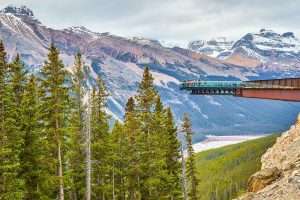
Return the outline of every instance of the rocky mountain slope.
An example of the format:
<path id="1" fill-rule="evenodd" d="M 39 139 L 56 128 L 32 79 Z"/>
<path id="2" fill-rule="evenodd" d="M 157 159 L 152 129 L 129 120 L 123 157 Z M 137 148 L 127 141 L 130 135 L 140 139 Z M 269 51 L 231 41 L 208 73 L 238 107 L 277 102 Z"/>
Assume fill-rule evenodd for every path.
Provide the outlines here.
<path id="1" fill-rule="evenodd" d="M 205 134 L 264 133 L 281 131 L 291 124 L 292 120 L 291 115 L 295 115 L 300 109 L 300 105 L 286 102 L 273 102 L 261 100 L 226 97 L 192 96 L 178 89 L 179 82 L 188 79 L 225 80 L 246 80 L 253 78 L 259 79 L 261 74 L 247 67 L 231 64 L 226 61 L 206 56 L 184 49 L 163 47 L 158 41 L 141 38 L 126 38 L 107 33 L 95 33 L 84 27 L 71 27 L 60 30 L 53 29 L 42 24 L 27 7 L 9 6 L 0 11 L 0 37 L 4 42 L 10 60 L 19 52 L 22 58 L 33 72 L 37 72 L 43 64 L 52 40 L 61 51 L 61 58 L 68 69 L 72 64 L 76 53 L 80 50 L 85 60 L 85 65 L 90 67 L 88 73 L 91 85 L 99 73 L 103 76 L 110 94 L 108 111 L 114 119 L 122 120 L 125 105 L 128 97 L 134 95 L 141 77 L 145 65 L 149 65 L 154 77 L 154 81 L 161 94 L 164 103 L 170 105 L 174 112 L 178 122 L 184 111 L 188 112 L 191 116 L 195 132 Z M 273 114 L 278 111 L 278 115 Z"/>
<path id="2" fill-rule="evenodd" d="M 224 38 L 208 41 L 204 41 L 200 40 L 191 42 L 188 46 L 190 50 L 214 57 L 222 59 L 232 64 L 244 66 L 253 69 L 259 73 L 273 72 L 277 76 L 289 76 L 298 75 L 300 71 L 299 63 L 300 61 L 300 40 L 291 32 L 286 32 L 282 34 L 277 33 L 271 30 L 261 29 L 259 32 L 249 33 L 244 36 L 235 42 L 227 42 Z M 279 71 L 280 74 L 275 72 Z"/>
<path id="3" fill-rule="evenodd" d="M 213 57 L 215 57 L 223 59 L 227 58 L 230 54 L 231 53 L 230 51 L 234 43 L 233 41 L 228 41 L 227 39 L 223 37 L 218 37 L 220 38 L 217 38 L 209 40 L 197 40 L 193 41 L 188 44 L 188 49 L 195 52 Z"/>
<path id="4" fill-rule="evenodd" d="M 255 66 L 262 71 L 279 71 L 277 70 L 283 71 L 287 74 L 291 74 L 295 72 L 299 73 L 300 49 L 300 40 L 294 36 L 293 32 L 288 32 L 281 34 L 275 32 L 271 30 L 262 29 L 257 33 L 251 33 L 247 34 L 233 45 L 231 55 L 227 59 L 228 62 L 238 64 L 237 60 L 242 58 L 252 60 L 252 66 Z"/>
<path id="5" fill-rule="evenodd" d="M 260 200 L 264 199 L 269 200 L 277 200 L 281 199 L 298 200 L 300 199 L 300 114 L 298 117 L 298 122 L 294 125 L 287 131 L 282 134 L 277 140 L 274 146 L 267 151 L 261 158 L 262 166 L 261 170 L 250 177 L 248 184 L 248 193 L 242 196 L 239 200 Z"/>

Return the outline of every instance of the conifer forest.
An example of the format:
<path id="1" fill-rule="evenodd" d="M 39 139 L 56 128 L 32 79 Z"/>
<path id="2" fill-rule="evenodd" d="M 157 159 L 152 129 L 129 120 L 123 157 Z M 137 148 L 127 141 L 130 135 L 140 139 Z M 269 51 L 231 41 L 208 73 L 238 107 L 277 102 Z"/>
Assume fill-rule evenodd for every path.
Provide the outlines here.
<path id="1" fill-rule="evenodd" d="M 180 131 L 174 121 L 171 109 L 163 106 L 160 96 L 153 83 L 153 79 L 148 66 L 145 66 L 143 77 L 135 96 L 128 99 L 123 123 L 115 121 L 112 128 L 110 124 L 111 117 L 106 113 L 108 93 L 103 81 L 100 76 L 94 85 L 88 86 L 88 78 L 84 72 L 85 67 L 80 53 L 75 54 L 75 60 L 71 72 L 66 70 L 60 56 L 60 50 L 52 43 L 43 67 L 36 73 L 29 73 L 18 54 L 11 62 L 7 61 L 4 45 L 1 41 L 0 46 L 0 143 L 0 154 L 1 158 L 0 173 L 0 199 L 6 200 L 65 199 L 99 199 L 106 200 L 143 199 L 188 199 L 196 200 L 198 180 L 196 176 L 196 168 L 194 152 L 191 143 L 193 134 L 188 114 L 184 114 L 182 131 L 186 136 L 188 156 L 185 164 L 181 154 L 182 146 L 177 136 Z"/>

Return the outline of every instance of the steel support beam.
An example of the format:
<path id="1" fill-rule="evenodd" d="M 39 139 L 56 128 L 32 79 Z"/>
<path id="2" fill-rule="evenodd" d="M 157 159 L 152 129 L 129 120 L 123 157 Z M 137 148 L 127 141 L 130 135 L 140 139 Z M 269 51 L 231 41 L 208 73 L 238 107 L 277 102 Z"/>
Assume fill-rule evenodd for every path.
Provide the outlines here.
<path id="1" fill-rule="evenodd" d="M 284 89 L 286 90 L 278 89 L 241 89 L 241 94 L 235 96 L 240 97 L 250 98 L 267 99 L 278 100 L 289 101 L 300 102 L 300 90 L 298 89 Z"/>

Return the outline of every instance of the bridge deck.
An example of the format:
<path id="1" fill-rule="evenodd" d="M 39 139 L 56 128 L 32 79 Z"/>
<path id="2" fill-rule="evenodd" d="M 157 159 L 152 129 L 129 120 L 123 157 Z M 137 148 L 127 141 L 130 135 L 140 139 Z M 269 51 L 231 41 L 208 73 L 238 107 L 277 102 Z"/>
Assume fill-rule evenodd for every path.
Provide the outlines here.
<path id="1" fill-rule="evenodd" d="M 300 87 L 289 85 L 279 85 L 267 83 L 261 83 L 253 81 L 185 81 L 180 84 L 180 89 L 183 90 L 203 89 L 222 89 L 226 88 L 231 89 L 245 89 L 243 88 L 256 89 L 260 88 L 267 89 L 273 89 L 271 88 L 278 89 L 297 89 Z"/>
<path id="2" fill-rule="evenodd" d="M 291 78 L 289 79 L 274 79 L 268 80 L 246 81 L 202 81 L 198 80 L 192 81 L 185 81 L 180 84 L 180 90 L 186 90 L 191 91 L 191 94 L 198 95 L 231 95 L 241 97 L 254 98 L 273 99 L 291 101 L 300 101 L 300 78 Z"/>

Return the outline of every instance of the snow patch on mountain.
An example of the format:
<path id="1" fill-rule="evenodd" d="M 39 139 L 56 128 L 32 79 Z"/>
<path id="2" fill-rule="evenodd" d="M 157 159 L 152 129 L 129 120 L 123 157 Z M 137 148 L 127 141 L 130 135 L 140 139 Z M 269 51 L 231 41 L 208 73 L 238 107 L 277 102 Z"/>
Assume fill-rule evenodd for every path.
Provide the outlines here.
<path id="1" fill-rule="evenodd" d="M 67 33 L 73 32 L 74 33 L 77 35 L 82 36 L 90 36 L 94 39 L 96 39 L 102 36 L 101 35 L 100 33 L 96 33 L 91 31 L 85 27 L 83 26 L 73 26 L 66 29 L 61 30 Z"/>
<path id="2" fill-rule="evenodd" d="M 215 101 L 213 97 L 211 96 L 205 96 L 208 100 L 209 103 L 216 106 L 221 106 L 221 104 L 219 102 Z"/>
<path id="3" fill-rule="evenodd" d="M 9 5 L 0 11 L 0 13 L 9 14 L 11 14 L 17 17 L 30 19 L 36 22 L 36 23 L 40 23 L 38 19 L 36 19 L 32 11 L 33 10 L 31 10 L 25 6 L 19 6 Z"/>
<path id="4" fill-rule="evenodd" d="M 129 40 L 131 40 L 141 45 L 146 45 L 154 47 L 162 47 L 162 46 L 158 40 L 146 39 L 147 38 L 138 37 L 134 37 L 130 38 L 129 36 Z"/>
<path id="5" fill-rule="evenodd" d="M 225 58 L 230 54 L 230 51 L 234 43 L 233 41 L 229 41 L 224 37 L 219 37 L 214 39 L 208 40 L 197 40 L 193 41 L 188 44 L 188 49 L 195 52 L 213 57 L 216 57 L 224 59 Z"/>

